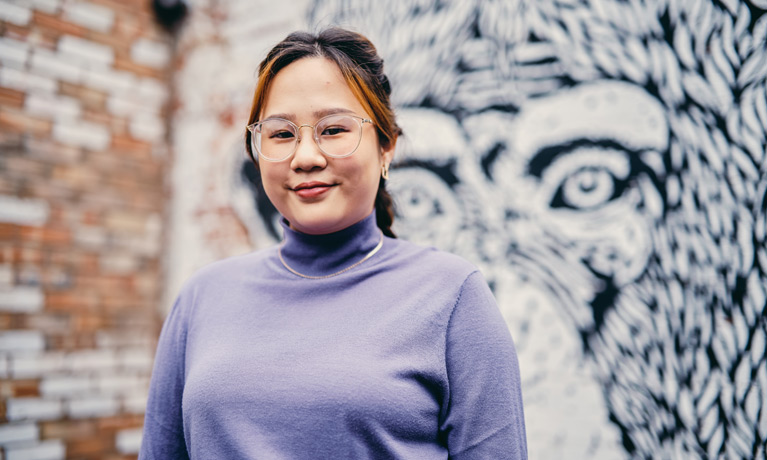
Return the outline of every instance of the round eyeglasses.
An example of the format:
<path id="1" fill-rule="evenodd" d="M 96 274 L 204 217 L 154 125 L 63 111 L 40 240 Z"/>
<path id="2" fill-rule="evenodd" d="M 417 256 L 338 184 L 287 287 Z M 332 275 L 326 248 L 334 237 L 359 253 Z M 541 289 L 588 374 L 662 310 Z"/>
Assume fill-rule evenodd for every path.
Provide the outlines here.
<path id="1" fill-rule="evenodd" d="M 373 123 L 372 120 L 352 115 L 340 114 L 324 116 L 313 126 L 308 124 L 298 125 L 288 120 L 280 118 L 271 118 L 246 126 L 251 134 L 251 145 L 261 158 L 267 161 L 276 162 L 286 160 L 294 154 L 301 139 L 300 132 L 301 128 L 306 127 L 313 128 L 313 138 L 323 155 L 334 158 L 343 158 L 352 155 L 361 143 L 363 123 Z"/>

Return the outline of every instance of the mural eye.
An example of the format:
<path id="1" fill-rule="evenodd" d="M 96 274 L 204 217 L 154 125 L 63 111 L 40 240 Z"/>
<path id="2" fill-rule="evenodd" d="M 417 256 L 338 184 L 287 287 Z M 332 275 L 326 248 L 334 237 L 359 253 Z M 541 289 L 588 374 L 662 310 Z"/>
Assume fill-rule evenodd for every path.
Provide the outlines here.
<path id="1" fill-rule="evenodd" d="M 551 208 L 586 210 L 600 207 L 620 197 L 624 192 L 629 183 L 631 166 L 628 153 L 622 150 L 589 147 L 576 149 L 557 156 L 552 163 L 544 168 L 540 178 Z"/>
<path id="2" fill-rule="evenodd" d="M 596 207 L 616 198 L 619 182 L 606 168 L 587 167 L 577 171 L 565 179 L 556 192 L 550 204 L 554 208 L 567 208 L 580 209 Z"/>

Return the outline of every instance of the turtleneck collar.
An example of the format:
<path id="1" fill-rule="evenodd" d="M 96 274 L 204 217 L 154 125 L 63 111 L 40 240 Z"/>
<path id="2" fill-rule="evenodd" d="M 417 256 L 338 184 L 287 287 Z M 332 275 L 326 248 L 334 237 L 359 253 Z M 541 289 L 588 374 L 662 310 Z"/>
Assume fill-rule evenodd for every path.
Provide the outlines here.
<path id="1" fill-rule="evenodd" d="M 320 235 L 312 235 L 299 232 L 290 228 L 286 220 L 281 220 L 284 236 L 281 248 L 282 257 L 291 268 L 307 276 L 324 276 L 340 271 L 358 262 L 377 246 L 381 239 L 381 233 L 376 224 L 376 214 L 374 210 L 369 216 L 357 223 L 337 232 Z"/>

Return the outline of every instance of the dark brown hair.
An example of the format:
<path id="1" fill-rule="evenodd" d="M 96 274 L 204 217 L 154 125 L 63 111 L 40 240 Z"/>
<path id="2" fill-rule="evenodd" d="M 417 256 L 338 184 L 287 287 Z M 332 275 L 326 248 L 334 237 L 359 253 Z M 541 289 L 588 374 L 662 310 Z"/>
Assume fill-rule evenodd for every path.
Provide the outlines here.
<path id="1" fill-rule="evenodd" d="M 373 44 L 361 34 L 340 28 L 328 28 L 315 35 L 307 32 L 293 32 L 269 51 L 265 59 L 260 63 L 257 83 L 248 124 L 258 122 L 270 85 L 278 72 L 293 62 L 306 57 L 321 57 L 329 59 L 337 65 L 351 90 L 372 118 L 377 131 L 379 144 L 386 149 L 392 147 L 402 131 L 396 123 L 390 100 L 391 89 L 389 81 L 383 70 L 383 60 L 378 54 Z M 376 210 L 378 227 L 388 236 L 395 237 L 391 229 L 394 217 L 394 202 L 385 187 L 385 180 L 381 177 L 374 205 Z M 251 133 L 246 129 L 245 141 L 247 152 L 255 163 L 255 156 L 251 144 Z"/>

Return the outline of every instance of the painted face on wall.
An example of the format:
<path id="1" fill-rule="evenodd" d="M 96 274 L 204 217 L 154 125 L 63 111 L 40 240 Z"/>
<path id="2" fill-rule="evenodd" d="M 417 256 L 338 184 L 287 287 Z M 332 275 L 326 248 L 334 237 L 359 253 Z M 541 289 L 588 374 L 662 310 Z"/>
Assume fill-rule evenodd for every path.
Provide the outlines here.
<path id="1" fill-rule="evenodd" d="M 495 195 L 503 197 L 501 226 L 507 239 L 505 257 L 522 267 L 533 264 L 543 267 L 547 284 L 560 277 L 561 287 L 571 291 L 556 303 L 577 301 L 568 311 L 580 331 L 592 331 L 599 326 L 601 311 L 609 307 L 610 301 L 598 297 L 608 291 L 619 290 L 638 279 L 644 272 L 652 252 L 651 232 L 662 213 L 663 203 L 655 179 L 664 174 L 662 155 L 667 151 L 669 129 L 663 108 L 656 99 L 637 86 L 620 82 L 598 81 L 528 101 L 516 115 L 500 112 L 484 112 L 463 121 L 469 133 L 484 133 L 470 139 L 480 157 L 478 161 Z M 545 291 L 554 293 L 560 290 L 548 285 Z"/>
<path id="2" fill-rule="evenodd" d="M 404 238 L 439 246 L 483 262 L 483 271 L 495 287 L 495 294 L 514 336 L 525 373 L 525 395 L 537 411 L 564 421 L 572 413 L 572 423 L 595 428 L 593 432 L 575 436 L 561 435 L 561 442 L 578 452 L 597 449 L 609 459 L 620 438 L 603 424 L 608 415 L 596 409 L 602 406 L 602 392 L 582 363 L 582 354 L 606 320 L 615 325 L 613 309 L 617 303 L 631 305 L 635 311 L 646 310 L 645 300 L 629 287 L 645 276 L 654 251 L 655 229 L 664 209 L 657 179 L 664 174 L 663 158 L 669 147 L 669 124 L 658 100 L 636 85 L 611 81 L 596 81 L 525 101 L 516 112 L 488 110 L 457 121 L 449 115 L 426 109 L 400 110 L 399 120 L 408 136 L 398 157 L 402 159 L 389 184 L 404 218 L 397 229 Z M 538 425 L 534 419 L 528 421 L 529 435 L 544 438 L 551 424 Z"/>
<path id="3" fill-rule="evenodd" d="M 299 126 L 299 140 L 295 153 L 286 160 L 274 162 L 259 160 L 262 184 L 267 195 L 274 206 L 288 221 L 293 229 L 310 234 L 325 234 L 341 230 L 362 220 L 372 212 L 381 172 L 382 165 L 391 161 L 394 149 L 384 150 L 379 145 L 375 127 L 370 123 L 362 123 L 362 135 L 359 146 L 351 156 L 336 158 L 325 156 L 313 139 L 312 128 L 320 119 L 330 114 L 346 114 L 367 119 L 371 118 L 348 86 L 336 64 L 326 58 L 308 57 L 299 60 L 282 69 L 274 79 L 268 91 L 260 119 L 279 118 L 288 120 Z"/>

